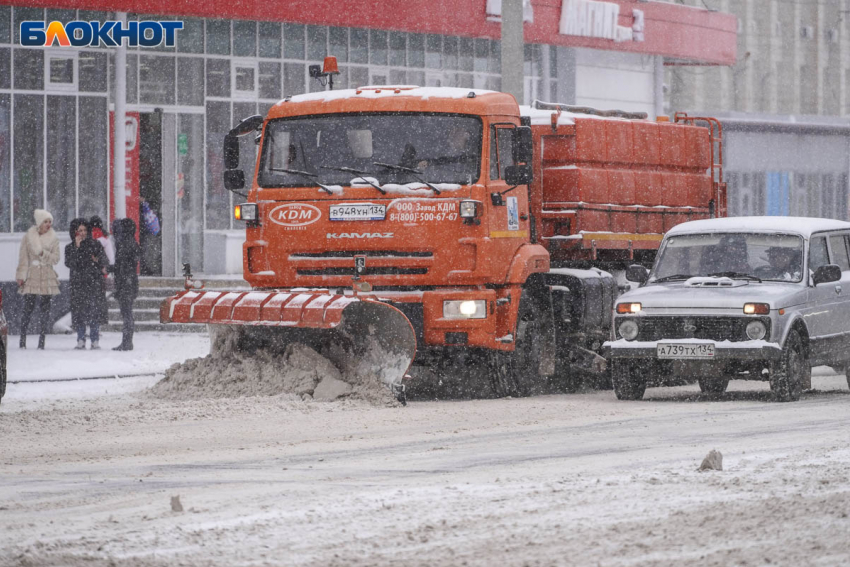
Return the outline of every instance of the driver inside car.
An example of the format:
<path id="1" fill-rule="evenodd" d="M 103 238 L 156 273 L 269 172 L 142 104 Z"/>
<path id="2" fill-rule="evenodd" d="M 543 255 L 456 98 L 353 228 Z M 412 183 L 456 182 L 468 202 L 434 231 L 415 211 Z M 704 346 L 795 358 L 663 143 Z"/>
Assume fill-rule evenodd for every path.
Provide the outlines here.
<path id="1" fill-rule="evenodd" d="M 771 279 L 778 279 L 786 281 L 794 281 L 799 280 L 800 276 L 801 268 L 800 256 L 798 251 L 789 247 L 780 247 L 774 246 L 767 250 L 768 265 L 761 267 L 758 271 L 759 276 Z"/>

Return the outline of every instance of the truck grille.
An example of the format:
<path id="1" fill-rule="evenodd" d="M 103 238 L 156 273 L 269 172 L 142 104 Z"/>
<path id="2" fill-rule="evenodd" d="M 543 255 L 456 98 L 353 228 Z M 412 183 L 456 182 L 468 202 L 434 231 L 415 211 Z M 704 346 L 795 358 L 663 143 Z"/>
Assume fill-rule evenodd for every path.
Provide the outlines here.
<path id="1" fill-rule="evenodd" d="M 743 317 L 639 317 L 635 318 L 639 326 L 638 341 L 656 341 L 666 339 L 678 339 L 691 338 L 721 341 L 742 341 L 749 340 L 746 334 L 746 325 L 755 318 Z M 761 318 L 767 329 L 766 337 L 770 337 L 770 320 L 766 318 Z M 619 323 L 623 318 L 617 318 Z"/>
<path id="2" fill-rule="evenodd" d="M 427 274 L 428 268 L 410 268 L 388 267 L 368 267 L 360 274 L 365 276 L 374 275 L 422 275 Z M 297 269 L 297 275 L 302 276 L 355 276 L 355 268 L 353 267 L 335 267 L 311 269 Z"/>
<path id="3" fill-rule="evenodd" d="M 356 251 L 344 250 L 346 251 L 327 251 L 315 253 L 301 252 L 295 252 L 290 254 L 290 259 L 295 260 L 302 258 L 352 258 L 356 255 L 361 255 L 374 258 L 432 258 L 434 253 L 430 252 L 402 251 L 392 250 L 378 250 Z"/>

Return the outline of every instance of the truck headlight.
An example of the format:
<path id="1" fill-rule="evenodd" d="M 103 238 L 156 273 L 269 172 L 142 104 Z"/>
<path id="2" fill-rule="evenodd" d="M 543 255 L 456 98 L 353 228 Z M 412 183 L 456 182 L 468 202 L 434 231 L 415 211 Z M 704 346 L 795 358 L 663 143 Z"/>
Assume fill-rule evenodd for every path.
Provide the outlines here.
<path id="1" fill-rule="evenodd" d="M 618 327 L 618 331 L 621 337 L 629 341 L 631 341 L 637 338 L 639 329 L 636 321 L 630 319 L 622 322 Z"/>
<path id="2" fill-rule="evenodd" d="M 245 203 L 234 206 L 234 216 L 235 220 L 240 220 L 250 222 L 256 222 L 258 219 L 258 208 L 257 204 L 251 203 Z"/>
<path id="3" fill-rule="evenodd" d="M 443 317 L 447 319 L 481 319 L 486 318 L 486 300 L 448 300 L 443 302 Z"/>
<path id="4" fill-rule="evenodd" d="M 759 340 L 764 338 L 766 334 L 766 328 L 763 322 L 759 321 L 751 321 L 746 328 L 746 333 L 748 337 L 752 340 Z"/>
<path id="5" fill-rule="evenodd" d="M 460 202 L 460 217 L 465 219 L 469 219 L 474 218 L 478 216 L 478 208 L 479 202 L 474 200 L 464 200 Z"/>

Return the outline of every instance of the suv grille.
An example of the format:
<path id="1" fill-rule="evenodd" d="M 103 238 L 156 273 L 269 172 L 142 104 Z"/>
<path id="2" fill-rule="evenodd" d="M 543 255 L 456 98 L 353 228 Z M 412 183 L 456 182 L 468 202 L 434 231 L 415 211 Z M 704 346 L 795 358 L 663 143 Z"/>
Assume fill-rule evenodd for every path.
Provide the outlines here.
<path id="1" fill-rule="evenodd" d="M 636 317 L 639 327 L 637 341 L 656 341 L 666 339 L 676 339 L 693 338 L 720 341 L 742 341 L 749 340 L 746 334 L 746 327 L 748 323 L 757 318 L 749 317 L 687 317 L 678 316 L 674 317 Z M 770 337 L 770 320 L 766 318 L 759 318 L 765 325 L 767 329 L 766 337 Z M 618 318 L 617 323 L 621 322 L 624 318 Z"/>

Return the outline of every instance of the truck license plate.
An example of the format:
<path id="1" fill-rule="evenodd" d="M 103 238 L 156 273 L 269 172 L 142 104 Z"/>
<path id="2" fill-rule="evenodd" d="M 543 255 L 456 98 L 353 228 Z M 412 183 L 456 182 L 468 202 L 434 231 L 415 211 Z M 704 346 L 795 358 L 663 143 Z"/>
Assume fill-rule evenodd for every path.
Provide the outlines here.
<path id="1" fill-rule="evenodd" d="M 657 358 L 672 359 L 694 359 L 713 358 L 715 354 L 715 344 L 687 344 L 659 343 L 657 346 Z"/>
<path id="2" fill-rule="evenodd" d="M 331 221 L 365 221 L 384 220 L 386 213 L 386 205 L 366 203 L 364 204 L 356 204 L 334 205 L 330 206 L 329 216 Z"/>

